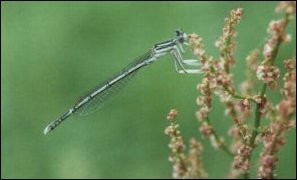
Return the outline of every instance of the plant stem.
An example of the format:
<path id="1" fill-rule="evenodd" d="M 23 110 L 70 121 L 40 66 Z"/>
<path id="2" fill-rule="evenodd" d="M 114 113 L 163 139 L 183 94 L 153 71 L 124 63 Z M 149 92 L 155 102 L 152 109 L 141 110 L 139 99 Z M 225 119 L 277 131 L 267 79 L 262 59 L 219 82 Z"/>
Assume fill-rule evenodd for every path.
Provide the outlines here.
<path id="1" fill-rule="evenodd" d="M 255 139 L 258 134 L 258 129 L 260 125 L 261 115 L 260 108 L 260 104 L 257 103 L 255 113 L 255 117 L 254 126 L 251 139 L 250 144 L 251 147 L 254 147 L 255 146 L 254 142 L 255 144 Z M 265 93 L 267 88 L 267 84 L 264 84 L 261 91 L 260 96 L 261 97 L 263 97 Z"/>
<path id="2" fill-rule="evenodd" d="M 249 146 L 252 148 L 249 157 L 248 155 L 248 160 L 250 163 L 251 159 L 251 156 L 253 151 L 255 147 L 255 140 L 258 134 L 258 129 L 260 125 L 261 115 L 260 108 L 260 104 L 257 103 L 255 113 L 255 115 L 254 128 L 253 128 L 251 140 Z M 263 97 L 265 93 L 267 88 L 267 84 L 264 84 L 262 87 L 262 89 L 260 93 L 260 97 Z M 247 173 L 243 173 L 245 174 L 243 175 L 245 179 L 249 179 L 249 172 L 245 172 Z"/>
<path id="3" fill-rule="evenodd" d="M 241 96 L 236 93 L 231 91 L 228 87 L 224 86 L 223 85 L 224 90 L 230 95 L 234 98 L 239 99 L 248 99 L 257 104 L 257 102 L 253 99 L 249 97 L 247 97 Z"/>
<path id="4" fill-rule="evenodd" d="M 229 156 L 234 157 L 234 155 L 226 146 L 224 142 L 221 142 L 219 137 L 215 131 L 213 131 L 213 134 L 218 144 L 219 143 L 220 144 L 220 148 L 229 155 Z"/>
<path id="5" fill-rule="evenodd" d="M 220 148 L 229 155 L 229 156 L 234 157 L 234 155 L 226 146 L 224 142 L 221 142 L 221 141 L 218 135 L 211 124 L 211 123 L 208 117 L 207 116 L 206 120 L 209 125 L 212 126 L 212 134 L 214 135 L 215 139 L 215 140 L 219 145 Z"/>
<path id="6" fill-rule="evenodd" d="M 252 148 L 250 153 L 248 157 L 249 162 L 250 162 L 253 150 L 255 149 L 255 140 L 258 134 L 258 129 L 260 125 L 261 115 L 260 108 L 260 104 L 257 103 L 255 113 L 255 117 L 254 126 L 252 134 L 252 139 L 251 137 L 250 145 L 248 145 Z M 282 39 L 278 39 L 276 46 L 272 52 L 271 65 L 273 65 L 279 50 L 279 48 L 282 42 Z M 264 97 L 267 88 L 267 84 L 264 84 L 262 87 L 260 94 L 260 97 Z M 285 27 L 286 27 L 289 21 L 289 14 L 287 13 L 284 18 L 285 22 Z M 246 172 L 244 175 L 244 176 L 247 180 L 249 177 L 249 172 Z"/>

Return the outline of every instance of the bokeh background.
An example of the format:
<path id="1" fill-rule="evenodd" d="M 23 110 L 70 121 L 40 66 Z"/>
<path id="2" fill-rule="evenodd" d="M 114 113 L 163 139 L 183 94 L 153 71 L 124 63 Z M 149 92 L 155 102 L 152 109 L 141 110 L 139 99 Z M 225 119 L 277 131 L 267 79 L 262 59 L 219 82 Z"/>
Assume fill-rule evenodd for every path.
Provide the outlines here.
<path id="1" fill-rule="evenodd" d="M 195 32 L 203 37 L 208 52 L 218 58 L 218 51 L 214 46 L 215 40 L 220 36 L 224 23 L 224 19 L 232 8 L 243 7 L 245 12 L 243 19 L 238 27 L 237 50 L 235 54 L 237 67 L 232 69 L 237 87 L 245 77 L 243 73 L 246 69 L 245 56 L 266 37 L 266 29 L 271 19 L 281 17 L 273 13 L 277 2 L 230 2 L 226 3 L 212 2 L 76 2 L 69 3 L 62 2 L 1 2 L 1 178 L 170 178 L 172 169 L 168 156 L 169 152 L 168 143 L 169 139 L 163 133 L 167 124 L 166 115 L 171 108 L 176 108 L 179 112 L 178 121 L 186 141 L 193 136 L 202 141 L 205 147 L 204 156 L 204 163 L 210 178 L 225 178 L 232 160 L 222 152 L 213 149 L 208 140 L 204 140 L 198 132 L 198 122 L 195 117 L 197 91 L 196 86 L 201 79 L 201 75 L 184 75 L 175 73 L 172 57 L 168 56 L 140 71 L 130 84 L 101 110 L 86 117 L 72 117 L 48 136 L 43 135 L 43 130 L 46 125 L 67 110 L 84 94 L 131 62 L 136 57 L 147 51 L 153 44 L 172 37 L 175 29 L 180 28 L 187 32 Z M 279 154 L 280 158 L 277 168 L 277 172 L 280 178 L 296 178 L 296 129 L 289 131 L 286 144 Z M 223 116 L 224 110 L 216 98 L 211 119 L 219 134 L 227 136 L 227 130 L 231 123 L 230 119 Z M 288 28 L 293 40 L 291 44 L 282 46 L 276 62 L 283 71 L 282 60 L 295 54 L 296 34 L 295 18 Z M 277 90 L 268 94 L 274 103 L 281 98 Z M 254 152 L 253 163 L 257 163 L 259 148 Z M 255 176 L 255 168 L 251 172 Z"/>

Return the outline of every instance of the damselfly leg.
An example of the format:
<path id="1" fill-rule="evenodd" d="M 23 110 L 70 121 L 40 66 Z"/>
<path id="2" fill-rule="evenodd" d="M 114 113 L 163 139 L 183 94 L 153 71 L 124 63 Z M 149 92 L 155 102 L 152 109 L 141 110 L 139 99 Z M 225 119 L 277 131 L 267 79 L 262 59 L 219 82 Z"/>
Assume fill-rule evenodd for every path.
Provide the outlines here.
<path id="1" fill-rule="evenodd" d="M 201 70 L 199 68 L 201 65 L 199 61 L 195 59 L 183 59 L 181 52 L 185 51 L 181 48 L 182 47 L 176 46 L 174 47 L 173 48 L 172 53 L 174 57 L 175 63 L 175 68 L 178 73 L 188 73 L 192 74 L 197 73 L 201 73 Z"/>

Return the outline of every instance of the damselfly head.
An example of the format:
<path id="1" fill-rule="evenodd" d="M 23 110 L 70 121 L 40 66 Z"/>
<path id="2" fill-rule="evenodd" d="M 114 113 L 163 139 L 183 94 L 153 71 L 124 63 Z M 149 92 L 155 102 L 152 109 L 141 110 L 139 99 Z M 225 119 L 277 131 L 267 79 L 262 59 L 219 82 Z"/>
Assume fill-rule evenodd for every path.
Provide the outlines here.
<path id="1" fill-rule="evenodd" d="M 187 37 L 186 33 L 185 33 L 181 30 L 179 29 L 175 31 L 176 38 L 180 43 L 184 43 L 187 39 Z"/>

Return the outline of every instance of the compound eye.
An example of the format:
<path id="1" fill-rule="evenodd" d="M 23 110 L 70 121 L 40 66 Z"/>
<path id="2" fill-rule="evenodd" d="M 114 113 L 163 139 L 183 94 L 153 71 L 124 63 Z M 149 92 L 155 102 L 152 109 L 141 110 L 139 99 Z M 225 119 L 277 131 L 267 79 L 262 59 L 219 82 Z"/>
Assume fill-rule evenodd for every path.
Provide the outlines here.
<path id="1" fill-rule="evenodd" d="M 180 36 L 184 33 L 182 31 L 178 29 L 178 30 L 175 31 L 176 35 L 176 36 Z"/>

